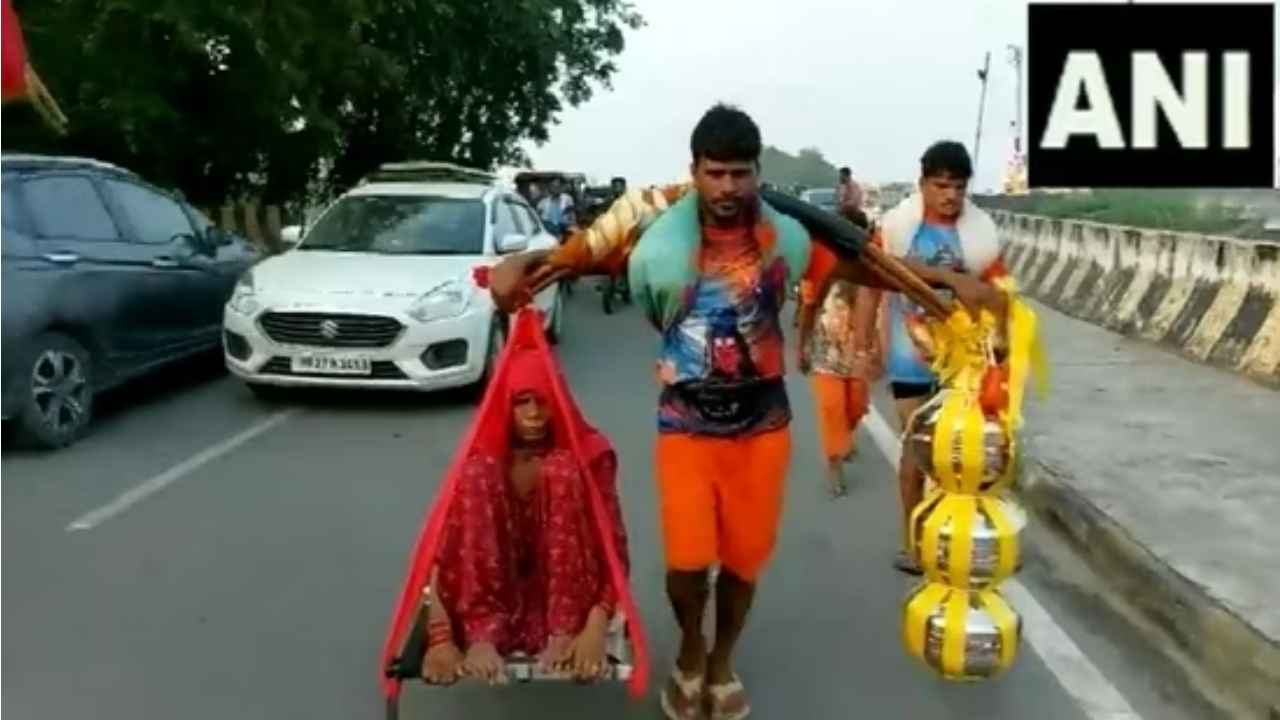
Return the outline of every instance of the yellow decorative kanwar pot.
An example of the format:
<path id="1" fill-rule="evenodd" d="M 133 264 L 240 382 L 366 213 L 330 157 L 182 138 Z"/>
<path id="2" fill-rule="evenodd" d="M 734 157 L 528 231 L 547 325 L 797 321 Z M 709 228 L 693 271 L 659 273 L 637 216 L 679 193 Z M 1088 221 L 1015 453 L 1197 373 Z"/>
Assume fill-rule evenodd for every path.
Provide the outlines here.
<path id="1" fill-rule="evenodd" d="M 971 681 L 991 678 L 1001 674 L 1014 664 L 1021 639 L 1022 622 L 1020 617 L 998 592 L 992 589 L 968 591 L 933 582 L 927 582 L 914 589 L 907 602 L 904 615 L 904 640 L 911 654 L 948 679 Z"/>
<path id="2" fill-rule="evenodd" d="M 1011 497 L 973 496 L 956 494 L 936 489 L 912 512 L 910 545 L 927 578 L 960 589 L 991 587 L 1011 577 L 1020 568 L 1019 534 L 1026 524 L 1026 513 Z"/>

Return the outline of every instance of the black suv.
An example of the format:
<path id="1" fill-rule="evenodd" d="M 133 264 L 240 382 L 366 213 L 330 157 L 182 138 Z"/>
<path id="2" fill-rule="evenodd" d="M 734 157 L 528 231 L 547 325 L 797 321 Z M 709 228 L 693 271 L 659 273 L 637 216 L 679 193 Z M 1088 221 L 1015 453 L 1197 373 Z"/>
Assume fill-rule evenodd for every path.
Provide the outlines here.
<path id="1" fill-rule="evenodd" d="M 3 231 L 0 235 L 3 250 L 0 307 L 2 311 L 3 419 L 15 423 L 21 439 L 35 446 L 54 448 L 71 444 L 83 434 L 90 420 L 94 394 L 170 362 L 219 349 L 222 310 L 240 274 L 256 260 L 257 253 L 248 243 L 215 227 L 209 219 L 188 204 L 152 186 L 127 170 L 88 159 L 6 154 L 0 159 Z"/>

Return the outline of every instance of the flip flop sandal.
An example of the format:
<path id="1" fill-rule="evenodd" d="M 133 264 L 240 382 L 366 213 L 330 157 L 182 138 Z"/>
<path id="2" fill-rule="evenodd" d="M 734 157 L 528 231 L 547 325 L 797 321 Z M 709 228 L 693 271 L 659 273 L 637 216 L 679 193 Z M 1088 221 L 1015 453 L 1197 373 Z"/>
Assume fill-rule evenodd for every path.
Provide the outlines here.
<path id="1" fill-rule="evenodd" d="M 701 708 L 704 691 L 704 676 L 700 675 L 686 677 L 678 668 L 674 668 L 670 677 L 660 696 L 660 701 L 663 712 L 669 720 L 699 720 L 702 716 Z"/>
<path id="2" fill-rule="evenodd" d="M 751 714 L 751 709 L 747 699 L 745 688 L 738 676 L 734 675 L 730 682 L 717 685 L 707 685 L 707 692 L 708 712 L 710 720 L 743 720 Z"/>

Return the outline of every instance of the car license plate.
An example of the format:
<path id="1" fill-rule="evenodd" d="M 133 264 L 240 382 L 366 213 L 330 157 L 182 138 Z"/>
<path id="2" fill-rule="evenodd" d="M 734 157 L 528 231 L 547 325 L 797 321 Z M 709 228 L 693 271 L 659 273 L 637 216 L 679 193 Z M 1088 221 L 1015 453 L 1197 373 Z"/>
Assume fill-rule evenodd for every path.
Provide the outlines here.
<path id="1" fill-rule="evenodd" d="M 318 355 L 293 356 L 291 364 L 293 373 L 302 374 L 361 375 L 370 375 L 372 371 L 372 362 L 367 358 L 326 356 Z"/>

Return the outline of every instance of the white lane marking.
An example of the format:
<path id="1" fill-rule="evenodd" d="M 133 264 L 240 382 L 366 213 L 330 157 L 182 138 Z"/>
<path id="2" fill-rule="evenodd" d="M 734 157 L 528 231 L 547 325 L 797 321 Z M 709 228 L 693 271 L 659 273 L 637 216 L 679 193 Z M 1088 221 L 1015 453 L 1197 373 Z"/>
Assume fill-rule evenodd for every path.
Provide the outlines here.
<path id="1" fill-rule="evenodd" d="M 90 530 L 165 488 L 188 474 L 280 424 L 295 414 L 296 410 L 287 410 L 272 415 L 236 435 L 208 448 L 117 496 L 114 500 L 81 516 L 66 527 L 66 532 L 73 532 Z"/>
<path id="2" fill-rule="evenodd" d="M 998 587 L 1023 618 L 1023 636 L 1083 712 L 1092 720 L 1142 720 L 1140 716 L 1028 590 L 1016 578 L 1005 581 Z M 899 436 L 888 424 L 877 408 L 872 405 L 862 424 L 896 471 L 900 459 L 901 447 Z"/>

